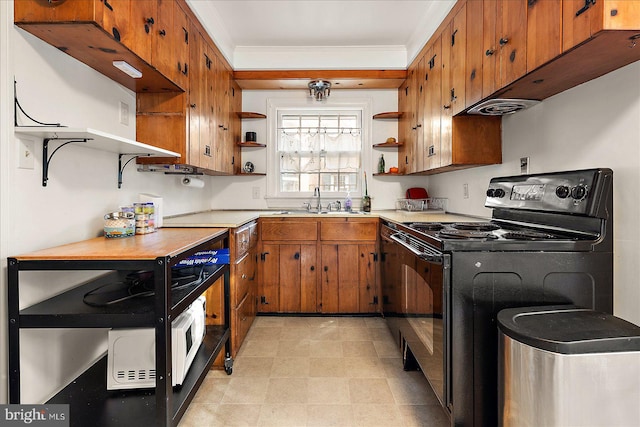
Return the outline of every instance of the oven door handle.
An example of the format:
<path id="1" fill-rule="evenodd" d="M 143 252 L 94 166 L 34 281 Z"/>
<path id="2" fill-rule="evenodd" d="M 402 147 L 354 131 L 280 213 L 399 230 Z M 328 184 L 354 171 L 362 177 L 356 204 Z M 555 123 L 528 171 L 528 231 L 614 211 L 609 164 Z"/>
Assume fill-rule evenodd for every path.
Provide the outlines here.
<path id="1" fill-rule="evenodd" d="M 436 250 L 428 247 L 423 243 L 407 234 L 399 232 L 389 236 L 392 240 L 400 245 L 404 248 L 408 250 L 416 256 L 425 261 L 436 264 L 442 264 L 443 260 L 443 254 Z M 408 242 L 404 239 L 407 239 L 413 241 L 423 246 L 424 250 L 421 250 L 413 246 Z"/>

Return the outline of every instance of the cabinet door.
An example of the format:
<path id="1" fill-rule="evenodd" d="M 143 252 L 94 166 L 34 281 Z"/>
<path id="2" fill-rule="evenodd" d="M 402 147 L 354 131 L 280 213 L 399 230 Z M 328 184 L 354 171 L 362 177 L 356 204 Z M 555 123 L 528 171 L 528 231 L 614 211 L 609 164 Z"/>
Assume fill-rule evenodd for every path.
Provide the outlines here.
<path id="1" fill-rule="evenodd" d="M 192 65 L 189 75 L 189 131 L 188 152 L 187 163 L 193 166 L 201 167 L 200 145 L 201 125 L 204 125 L 204 110 L 203 106 L 204 98 L 204 92 L 205 64 L 203 58 L 204 40 L 193 24 L 191 28 L 192 40 L 189 47 L 190 53 L 190 62 Z"/>
<path id="2" fill-rule="evenodd" d="M 159 56 L 154 60 L 162 62 L 162 67 L 167 70 L 167 75 L 170 79 L 184 90 L 188 89 L 189 78 L 188 74 L 189 68 L 189 34 L 190 32 L 189 21 L 186 14 L 175 1 L 165 0 L 160 0 L 159 7 L 159 14 L 161 21 L 159 32 L 164 30 L 166 35 L 158 37 L 159 40 L 154 49 L 155 54 Z M 169 13 L 171 14 L 170 22 L 166 22 L 163 16 Z"/>
<path id="3" fill-rule="evenodd" d="M 425 115 L 426 93 L 426 82 L 425 77 L 426 75 L 427 59 L 425 54 L 418 62 L 418 66 L 415 75 L 416 86 L 417 90 L 416 99 L 416 132 L 414 155 L 415 160 L 413 161 L 415 171 L 417 172 L 425 170 L 425 159 L 426 155 L 425 146 Z"/>
<path id="4" fill-rule="evenodd" d="M 275 244 L 263 244 L 260 263 L 260 276 L 259 295 L 258 312 L 270 312 L 274 313 L 280 311 L 279 303 L 280 297 L 279 298 L 280 264 L 279 245 Z"/>
<path id="5" fill-rule="evenodd" d="M 152 53 L 153 38 L 156 38 L 156 29 L 158 17 L 157 12 L 158 0 L 134 0 L 130 2 L 130 10 L 129 21 L 125 33 L 121 35 L 121 42 L 149 64 L 153 64 Z"/>
<path id="6" fill-rule="evenodd" d="M 483 0 L 483 13 L 482 17 L 483 23 L 483 42 L 482 85 L 483 83 L 482 97 L 487 98 L 499 89 L 499 72 L 498 61 L 499 55 L 496 34 L 496 30 L 498 0 Z"/>
<path id="7" fill-rule="evenodd" d="M 442 103 L 441 110 L 441 125 L 440 166 L 446 166 L 451 164 L 452 160 L 452 135 L 451 131 L 452 121 L 452 117 L 451 70 L 451 46 L 452 26 L 450 23 L 444 30 L 441 36 L 442 71 L 441 82 L 441 99 Z"/>
<path id="8" fill-rule="evenodd" d="M 409 80 L 407 79 L 400 87 L 398 93 L 398 109 L 401 114 L 398 123 L 398 132 L 399 140 L 403 144 L 399 147 L 398 154 L 398 162 L 399 172 L 403 174 L 409 173 L 408 163 L 411 133 L 410 120 L 410 108 L 412 108 L 409 102 Z"/>
<path id="9" fill-rule="evenodd" d="M 530 72 L 556 57 L 562 52 L 562 0 L 529 0 L 527 14 L 527 35 L 526 39 L 527 67 L 527 72 Z"/>
<path id="10" fill-rule="evenodd" d="M 300 288 L 301 300 L 300 298 L 301 310 L 304 313 L 313 313 L 318 312 L 318 286 L 317 279 L 318 275 L 317 262 L 317 247 L 315 242 L 311 244 L 304 244 L 300 246 Z"/>
<path id="11" fill-rule="evenodd" d="M 499 54 L 499 82 L 498 89 L 508 85 L 525 74 L 527 69 L 526 65 L 527 21 L 527 1 L 523 0 L 500 0 L 498 3 L 498 13 L 496 23 L 497 47 Z"/>
<path id="12" fill-rule="evenodd" d="M 408 83 L 406 87 L 407 109 L 409 119 L 407 131 L 407 140 L 405 141 L 406 173 L 414 173 L 417 171 L 416 158 L 416 146 L 417 142 L 416 135 L 417 114 L 416 105 L 417 94 L 416 79 L 416 65 L 407 71 L 407 79 Z"/>
<path id="13" fill-rule="evenodd" d="M 378 300 L 377 296 L 379 295 L 378 288 L 378 273 L 377 252 L 375 244 L 358 244 L 359 256 L 359 297 L 358 295 L 359 308 L 358 312 L 363 313 L 375 313 L 379 311 Z"/>
<path id="14" fill-rule="evenodd" d="M 482 99 L 483 73 L 483 57 L 485 56 L 483 36 L 483 1 L 468 1 L 466 5 L 466 16 L 467 14 L 466 27 L 466 62 L 465 66 L 466 84 L 465 90 L 466 106 L 469 107 L 477 103 Z"/>
<path id="15" fill-rule="evenodd" d="M 425 166 L 426 170 L 432 169 L 440 167 L 441 141 L 442 92 L 441 94 L 442 76 L 442 59 L 441 38 L 437 37 L 429 50 L 426 77 L 426 93 L 425 124 L 426 129 L 425 134 L 425 146 L 427 158 Z"/>
<path id="16" fill-rule="evenodd" d="M 177 9 L 175 1 L 169 0 L 156 0 L 157 4 L 157 10 L 154 24 L 150 27 L 150 31 L 153 32 L 151 39 L 151 64 L 164 75 L 174 81 L 176 76 L 173 66 L 173 61 L 174 53 L 172 49 L 175 44 L 171 39 L 175 37 L 174 24 L 174 7 Z"/>
<path id="17" fill-rule="evenodd" d="M 338 254 L 337 245 L 333 244 L 321 244 L 321 265 L 322 269 L 321 273 L 321 307 L 323 313 L 339 313 L 339 300 L 338 279 L 339 275 L 338 260 Z"/>
<path id="18" fill-rule="evenodd" d="M 467 40 L 466 29 L 467 25 L 466 12 L 466 3 L 455 15 L 451 24 L 450 47 L 450 64 L 449 71 L 451 74 L 451 86 L 450 93 L 452 109 L 452 115 L 456 115 L 464 110 L 466 106 L 465 102 L 466 60 L 466 46 Z"/>
<path id="19" fill-rule="evenodd" d="M 215 103 L 216 69 L 216 59 L 212 48 L 208 43 L 204 43 L 202 55 L 200 59 L 201 63 L 203 92 L 202 97 L 202 102 L 203 106 L 202 111 L 200 133 L 200 161 L 203 168 L 210 170 L 215 170 L 215 155 L 213 147 L 216 132 L 214 119 Z"/>
<path id="20" fill-rule="evenodd" d="M 279 270 L 280 268 L 279 281 L 280 302 L 279 307 L 281 312 L 288 312 L 299 313 L 301 310 L 301 288 L 300 284 L 301 268 L 301 245 L 280 245 L 279 249 L 280 255 Z"/>
<path id="21" fill-rule="evenodd" d="M 596 32 L 602 29 L 602 19 L 604 8 L 604 1 L 597 1 L 593 3 L 582 0 L 563 0 L 562 7 L 562 35 L 563 53 L 569 50 L 593 36 Z"/>
<path id="22" fill-rule="evenodd" d="M 337 285 L 338 293 L 338 312 L 343 313 L 355 313 L 359 311 L 359 287 L 360 281 L 359 266 L 359 245 L 342 244 L 337 246 L 338 260 L 338 281 Z"/>

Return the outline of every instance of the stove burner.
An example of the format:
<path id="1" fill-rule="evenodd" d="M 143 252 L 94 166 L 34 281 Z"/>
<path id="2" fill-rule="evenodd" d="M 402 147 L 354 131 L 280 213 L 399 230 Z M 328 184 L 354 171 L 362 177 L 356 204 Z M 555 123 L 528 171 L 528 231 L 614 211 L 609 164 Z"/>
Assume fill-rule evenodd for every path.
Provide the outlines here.
<path id="1" fill-rule="evenodd" d="M 532 231 L 527 231 L 523 230 L 521 231 L 510 231 L 505 233 L 502 237 L 506 239 L 519 240 L 539 240 L 553 239 L 557 238 L 554 235 L 540 232 Z"/>
<path id="2" fill-rule="evenodd" d="M 489 231 L 470 230 L 448 229 L 444 229 L 438 233 L 440 237 L 459 239 L 497 239 L 498 237 Z"/>
<path id="3" fill-rule="evenodd" d="M 451 225 L 454 228 L 460 230 L 489 231 L 496 230 L 500 228 L 499 226 L 493 223 L 487 222 L 467 222 L 465 223 L 455 223 Z"/>
<path id="4" fill-rule="evenodd" d="M 412 223 L 409 227 L 418 231 L 438 231 L 444 228 L 443 224 L 435 222 L 431 223 L 425 223 Z"/>

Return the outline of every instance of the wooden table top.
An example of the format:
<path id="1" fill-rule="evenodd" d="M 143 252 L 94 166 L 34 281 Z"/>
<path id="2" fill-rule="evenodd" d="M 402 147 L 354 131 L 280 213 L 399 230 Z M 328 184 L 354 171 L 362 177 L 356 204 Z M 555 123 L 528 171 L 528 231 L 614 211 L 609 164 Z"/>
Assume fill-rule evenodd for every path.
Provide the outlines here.
<path id="1" fill-rule="evenodd" d="M 173 257 L 200 244 L 217 237 L 221 237 L 228 232 L 228 228 L 162 228 L 152 233 L 123 238 L 110 238 L 100 237 L 50 248 L 24 254 L 14 257 L 18 260 L 143 260 L 150 260 L 167 256 Z"/>

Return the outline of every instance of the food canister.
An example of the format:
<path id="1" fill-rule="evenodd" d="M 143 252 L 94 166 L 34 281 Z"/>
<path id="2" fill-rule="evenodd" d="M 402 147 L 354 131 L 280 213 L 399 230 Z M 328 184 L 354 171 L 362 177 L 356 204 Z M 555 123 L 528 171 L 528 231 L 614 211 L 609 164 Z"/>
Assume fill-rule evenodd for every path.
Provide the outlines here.
<path id="1" fill-rule="evenodd" d="M 104 215 L 104 236 L 108 238 L 125 237 L 133 236 L 135 233 L 135 214 L 132 212 L 112 212 Z"/>

